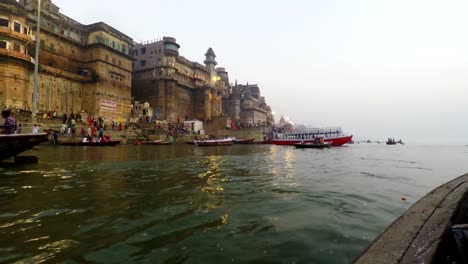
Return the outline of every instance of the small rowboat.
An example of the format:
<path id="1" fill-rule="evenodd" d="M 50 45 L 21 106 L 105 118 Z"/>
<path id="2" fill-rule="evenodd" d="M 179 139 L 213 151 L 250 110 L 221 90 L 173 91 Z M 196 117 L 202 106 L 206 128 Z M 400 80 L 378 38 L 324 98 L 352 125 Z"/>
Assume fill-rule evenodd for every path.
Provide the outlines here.
<path id="1" fill-rule="evenodd" d="M 316 148 L 320 149 L 325 148 L 329 148 L 331 145 L 331 143 L 329 142 L 321 144 L 319 143 L 301 143 L 295 144 L 293 145 L 297 148 Z"/>
<path id="2" fill-rule="evenodd" d="M 77 141 L 61 142 L 61 145 L 70 146 L 114 146 L 122 142 L 120 141 L 114 140 L 114 141 L 96 142 L 87 142 Z"/>
<path id="3" fill-rule="evenodd" d="M 247 139 L 235 139 L 234 144 L 253 144 L 255 139 L 256 138 L 251 138 Z"/>
<path id="4" fill-rule="evenodd" d="M 137 145 L 171 145 L 172 143 L 172 141 L 156 140 L 154 141 L 136 141 L 132 144 Z"/>
<path id="5" fill-rule="evenodd" d="M 233 144 L 233 140 L 231 138 L 227 138 L 227 139 L 206 140 L 200 140 L 194 141 L 195 145 L 200 146 L 230 146 Z"/>

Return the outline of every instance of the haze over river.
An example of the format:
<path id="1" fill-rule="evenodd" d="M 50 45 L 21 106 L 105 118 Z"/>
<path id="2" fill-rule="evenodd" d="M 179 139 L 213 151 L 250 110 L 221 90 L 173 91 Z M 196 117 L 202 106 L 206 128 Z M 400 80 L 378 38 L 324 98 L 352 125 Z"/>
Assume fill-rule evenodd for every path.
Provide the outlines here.
<path id="1" fill-rule="evenodd" d="M 40 146 L 25 154 L 38 156 L 39 164 L 0 168 L 0 262 L 20 262 L 113 263 L 242 263 L 256 261 L 275 263 L 349 263 L 385 228 L 421 197 L 439 185 L 468 172 L 468 146 L 430 146 L 366 144 L 353 145 L 321 150 L 268 145 L 235 145 L 231 147 L 197 147 L 192 145 L 91 147 Z"/>

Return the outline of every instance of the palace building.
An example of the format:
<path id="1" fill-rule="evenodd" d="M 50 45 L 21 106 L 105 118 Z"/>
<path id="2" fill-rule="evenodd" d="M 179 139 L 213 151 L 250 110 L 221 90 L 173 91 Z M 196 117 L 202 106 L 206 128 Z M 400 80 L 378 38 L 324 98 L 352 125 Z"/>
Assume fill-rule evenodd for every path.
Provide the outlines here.
<path id="1" fill-rule="evenodd" d="M 39 93 L 38 108 L 39 112 L 50 111 L 55 111 L 66 114 L 82 112 L 95 116 L 102 116 L 108 118 L 128 118 L 131 108 L 132 58 L 129 52 L 132 47 L 133 42 L 131 38 L 108 25 L 102 22 L 89 25 L 84 25 L 60 13 L 59 8 L 49 0 L 42 0 L 39 63 Z M 37 37 L 36 33 L 38 1 L 34 0 L 1 0 L 0 5 L 0 107 L 16 108 L 31 111 L 32 107 L 34 60 L 34 53 Z"/>
<path id="2" fill-rule="evenodd" d="M 248 125 L 265 125 L 269 126 L 274 124 L 273 114 L 271 108 L 267 104 L 265 98 L 260 93 L 260 89 L 257 84 L 252 84 L 240 85 L 236 84 L 230 88 L 229 95 L 224 100 L 226 114 L 232 119 Z"/>
<path id="3" fill-rule="evenodd" d="M 199 63 L 190 61 L 178 54 L 180 46 L 173 37 L 165 37 L 161 40 L 142 44 L 135 44 L 131 53 L 135 60 L 133 70 L 133 90 L 132 94 L 138 101 L 148 102 L 153 109 L 153 114 L 156 118 L 172 122 L 197 119 L 208 120 L 223 114 L 223 99 L 227 94 L 229 83 L 228 74 L 224 68 L 216 68 L 216 55 L 211 47 L 205 54 L 206 58 L 203 65 Z"/>

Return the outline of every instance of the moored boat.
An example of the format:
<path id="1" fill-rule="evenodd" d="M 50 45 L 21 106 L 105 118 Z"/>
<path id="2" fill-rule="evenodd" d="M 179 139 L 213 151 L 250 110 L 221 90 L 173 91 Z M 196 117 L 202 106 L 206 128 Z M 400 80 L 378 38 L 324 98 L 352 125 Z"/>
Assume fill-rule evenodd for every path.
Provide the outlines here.
<path id="1" fill-rule="evenodd" d="M 325 143 L 322 143 L 324 144 L 318 143 L 299 143 L 293 145 L 297 148 L 319 148 L 317 149 L 329 148 L 331 145 L 331 143 L 329 142 Z"/>
<path id="2" fill-rule="evenodd" d="M 308 131 L 295 131 L 280 133 L 275 133 L 270 143 L 277 145 L 292 145 L 297 144 L 302 142 L 307 143 L 312 143 L 316 138 L 323 137 L 325 142 L 329 142 L 331 146 L 341 146 L 345 144 L 351 140 L 353 136 L 351 135 L 345 135 L 339 127 L 334 128 L 315 128 Z"/>
<path id="3" fill-rule="evenodd" d="M 48 140 L 48 133 L 43 133 L 35 134 L 29 133 L 27 134 L 0 134 L 0 161 L 13 157 L 27 150 L 32 148 L 37 145 Z"/>
<path id="4" fill-rule="evenodd" d="M 227 139 L 222 139 L 204 140 L 195 140 L 194 143 L 195 145 L 200 146 L 231 146 L 234 142 L 232 138 L 225 138 Z"/>
<path id="5" fill-rule="evenodd" d="M 236 139 L 234 140 L 234 144 L 253 144 L 255 140 L 255 138 L 250 138 L 248 139 Z"/>
<path id="6" fill-rule="evenodd" d="M 157 140 L 153 141 L 136 141 L 132 144 L 137 145 L 170 145 L 174 142 L 171 141 Z"/>
<path id="7" fill-rule="evenodd" d="M 70 146 L 113 146 L 117 145 L 122 142 L 117 140 L 116 140 L 113 140 L 109 141 L 97 142 L 91 141 L 87 142 L 77 141 L 69 141 L 61 142 L 61 145 Z"/>

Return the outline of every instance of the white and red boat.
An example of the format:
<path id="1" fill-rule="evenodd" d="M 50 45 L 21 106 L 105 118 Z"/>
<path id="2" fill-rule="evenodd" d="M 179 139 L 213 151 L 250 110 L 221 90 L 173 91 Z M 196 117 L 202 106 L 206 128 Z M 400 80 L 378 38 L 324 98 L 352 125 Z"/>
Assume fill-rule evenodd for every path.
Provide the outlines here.
<path id="1" fill-rule="evenodd" d="M 353 136 L 351 135 L 345 135 L 339 127 L 334 127 L 332 128 L 314 128 L 307 131 L 291 131 L 280 133 L 274 133 L 271 143 L 277 145 L 292 145 L 300 143 L 312 143 L 316 138 L 323 137 L 325 142 L 329 142 L 333 146 L 341 146 L 345 144 L 351 140 Z"/>

